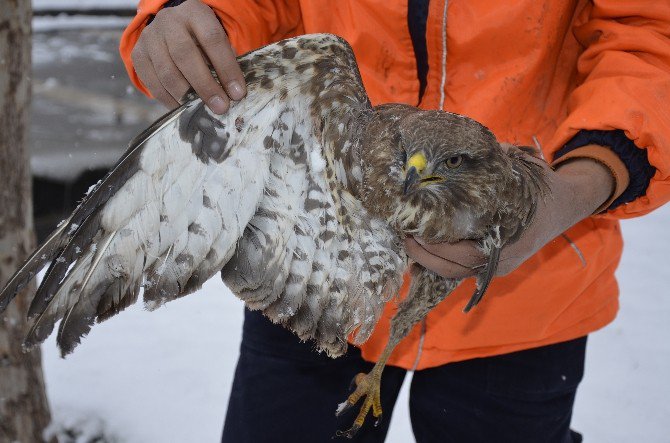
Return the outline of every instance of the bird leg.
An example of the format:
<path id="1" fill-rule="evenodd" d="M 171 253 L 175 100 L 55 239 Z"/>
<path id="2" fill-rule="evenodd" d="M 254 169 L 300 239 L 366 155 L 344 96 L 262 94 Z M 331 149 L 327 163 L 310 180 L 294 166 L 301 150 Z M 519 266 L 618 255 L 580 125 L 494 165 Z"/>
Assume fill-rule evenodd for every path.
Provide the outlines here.
<path id="1" fill-rule="evenodd" d="M 397 345 L 417 323 L 424 319 L 428 312 L 453 291 L 460 281 L 454 280 L 447 280 L 427 270 L 423 269 L 413 280 L 408 296 L 401 302 L 396 313 L 391 321 L 390 337 L 379 359 L 369 373 L 360 373 L 355 376 L 353 382 L 356 386 L 355 391 L 348 397 L 346 401 L 339 404 L 335 415 L 339 416 L 354 406 L 361 398 L 365 397 L 363 404 L 351 428 L 344 432 L 338 431 L 337 435 L 352 438 L 363 425 L 366 417 L 370 410 L 376 419 L 375 426 L 380 422 L 382 415 L 382 410 L 380 398 L 380 388 L 382 373 L 388 359 Z"/>

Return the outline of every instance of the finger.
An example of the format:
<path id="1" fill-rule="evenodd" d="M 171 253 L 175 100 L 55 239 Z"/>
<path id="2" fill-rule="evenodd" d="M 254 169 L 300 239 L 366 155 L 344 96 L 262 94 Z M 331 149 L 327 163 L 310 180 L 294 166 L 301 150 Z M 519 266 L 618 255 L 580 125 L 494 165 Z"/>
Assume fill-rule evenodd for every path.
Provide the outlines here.
<path id="1" fill-rule="evenodd" d="M 220 114 L 225 113 L 229 107 L 229 100 L 226 93 L 213 76 L 200 50 L 197 46 L 193 38 L 186 30 L 178 29 L 166 36 L 167 45 L 171 58 L 184 77 L 197 93 L 213 112 Z"/>
<path id="2" fill-rule="evenodd" d="M 165 106 L 170 109 L 176 108 L 179 104 L 164 87 L 160 81 L 154 69 L 150 59 L 143 47 L 137 46 L 131 55 L 135 71 L 142 82 L 146 87 L 154 98 L 155 98 Z"/>
<path id="3" fill-rule="evenodd" d="M 215 70 L 219 78 L 220 83 L 224 86 L 229 97 L 234 100 L 239 100 L 243 98 L 246 93 L 246 87 L 243 74 L 237 62 L 236 57 L 229 40 L 222 26 L 213 12 L 210 8 L 205 6 L 202 14 L 191 17 L 188 23 L 190 32 L 194 35 L 203 51 Z"/>
<path id="4" fill-rule="evenodd" d="M 476 271 L 472 269 L 439 257 L 429 252 L 412 238 L 405 238 L 405 249 L 408 255 L 426 268 L 446 278 L 460 279 L 476 275 Z"/>
<path id="5" fill-rule="evenodd" d="M 446 243 L 426 244 L 419 239 L 415 239 L 425 250 L 436 256 L 459 264 L 469 268 L 475 268 L 483 266 L 487 263 L 487 258 L 483 252 L 477 247 L 477 243 L 471 240 L 464 240 L 453 243 Z"/>
<path id="6" fill-rule="evenodd" d="M 157 38 L 152 43 L 152 49 L 149 54 L 154 70 L 160 82 L 172 97 L 175 101 L 179 102 L 189 89 L 190 85 L 182 73 L 171 58 L 169 49 L 165 41 Z"/>

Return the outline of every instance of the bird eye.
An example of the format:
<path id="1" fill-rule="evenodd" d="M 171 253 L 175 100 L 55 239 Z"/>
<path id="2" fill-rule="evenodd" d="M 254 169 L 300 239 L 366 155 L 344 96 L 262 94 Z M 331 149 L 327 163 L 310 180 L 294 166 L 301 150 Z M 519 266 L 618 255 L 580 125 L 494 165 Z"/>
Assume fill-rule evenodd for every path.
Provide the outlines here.
<path id="1" fill-rule="evenodd" d="M 446 161 L 446 164 L 448 168 L 453 168 L 451 169 L 458 168 L 461 164 L 464 158 L 460 155 L 456 156 L 449 157 Z"/>

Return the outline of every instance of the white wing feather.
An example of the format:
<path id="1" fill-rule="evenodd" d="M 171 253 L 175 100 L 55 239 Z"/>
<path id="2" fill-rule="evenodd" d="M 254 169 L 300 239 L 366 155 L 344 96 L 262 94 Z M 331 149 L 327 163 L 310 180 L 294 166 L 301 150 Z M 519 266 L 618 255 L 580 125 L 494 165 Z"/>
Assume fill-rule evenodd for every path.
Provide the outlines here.
<path id="1" fill-rule="evenodd" d="M 36 321 L 25 343 L 32 345 L 46 339 L 59 319 L 58 343 L 63 353 L 70 352 L 95 322 L 110 317 L 135 301 L 143 286 L 145 305 L 151 309 L 195 290 L 222 268 L 224 281 L 253 309 L 262 309 L 268 317 L 293 329 L 302 339 L 315 338 L 318 347 L 336 356 L 345 350 L 348 335 L 358 328 L 358 342 L 368 337 L 387 298 L 397 288 L 404 265 L 395 235 L 383 221 L 372 218 L 348 189 L 343 163 L 332 161 L 332 152 L 352 147 L 340 123 L 340 140 L 324 138 L 324 120 L 336 124 L 339 116 L 371 111 L 349 47 L 335 36 L 321 35 L 296 38 L 266 47 L 239 58 L 248 82 L 248 96 L 222 117 L 210 113 L 196 97 L 169 114 L 136 139 L 114 169 L 84 200 L 78 209 L 18 273 L 0 295 L 0 311 L 27 280 L 50 259 L 54 259 L 29 311 Z M 348 104 L 319 102 L 321 96 L 339 87 Z"/>

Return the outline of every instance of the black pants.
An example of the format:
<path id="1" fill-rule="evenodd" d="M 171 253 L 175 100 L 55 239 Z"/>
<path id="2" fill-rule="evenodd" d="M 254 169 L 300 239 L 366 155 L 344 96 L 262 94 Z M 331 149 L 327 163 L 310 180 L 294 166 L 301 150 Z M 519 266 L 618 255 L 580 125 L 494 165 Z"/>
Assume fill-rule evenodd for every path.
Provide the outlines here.
<path id="1" fill-rule="evenodd" d="M 569 428 L 577 386 L 582 379 L 586 340 L 585 336 L 576 340 L 509 354 L 454 363 L 414 372 L 410 390 L 410 413 L 413 431 L 417 442 L 522 442 L 563 443 L 581 441 L 581 437 Z M 334 414 L 337 404 L 345 400 L 354 374 L 370 371 L 372 364 L 361 359 L 359 350 L 352 346 L 347 355 L 334 360 L 315 352 L 311 343 L 300 343 L 294 335 L 281 327 L 272 324 L 259 313 L 246 311 L 240 355 L 232 388 L 222 439 L 226 443 L 303 442 L 332 442 L 337 430 L 345 430 L 350 427 L 358 411 L 358 406 L 339 419 Z M 374 418 L 370 415 L 354 440 L 358 442 L 383 442 L 387 432 L 393 408 L 406 372 L 403 368 L 388 366 L 384 371 L 381 388 L 381 398 L 384 416 L 377 429 L 373 426 Z"/>

